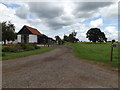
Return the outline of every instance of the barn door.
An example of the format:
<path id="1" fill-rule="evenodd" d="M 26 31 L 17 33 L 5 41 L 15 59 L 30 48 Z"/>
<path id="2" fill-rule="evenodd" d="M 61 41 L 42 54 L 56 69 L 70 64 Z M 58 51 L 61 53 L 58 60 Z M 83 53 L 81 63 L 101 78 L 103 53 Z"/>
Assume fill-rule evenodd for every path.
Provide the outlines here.
<path id="1" fill-rule="evenodd" d="M 24 35 L 24 43 L 29 43 L 29 35 Z"/>

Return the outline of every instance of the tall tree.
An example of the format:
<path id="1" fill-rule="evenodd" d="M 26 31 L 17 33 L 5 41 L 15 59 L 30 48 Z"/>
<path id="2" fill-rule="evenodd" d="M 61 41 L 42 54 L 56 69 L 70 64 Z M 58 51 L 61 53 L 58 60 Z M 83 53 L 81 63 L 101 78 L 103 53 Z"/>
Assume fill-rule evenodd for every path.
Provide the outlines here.
<path id="1" fill-rule="evenodd" d="M 58 36 L 56 36 L 55 35 L 56 41 L 60 41 L 62 39 Z"/>
<path id="2" fill-rule="evenodd" d="M 6 44 L 7 36 L 6 37 L 7 31 L 7 27 L 6 22 L 3 22 L 1 23 L 2 27 L 2 40 L 4 43 L 5 44 Z"/>
<path id="3" fill-rule="evenodd" d="M 4 22 L 0 23 L 1 25 L 2 23 L 2 40 L 4 43 L 5 44 L 6 44 L 6 40 L 9 41 L 14 41 L 16 38 L 15 28 L 14 24 L 13 24 L 10 22 L 6 23 L 8 22 Z"/>
<path id="4" fill-rule="evenodd" d="M 69 38 L 69 42 L 72 42 L 73 43 L 78 41 L 77 37 L 76 39 L 77 32 L 73 31 L 70 35 L 69 33 L 69 37 L 67 38 Z"/>
<path id="5" fill-rule="evenodd" d="M 69 41 L 69 37 L 66 35 L 64 35 L 63 40 L 68 42 Z"/>
<path id="6" fill-rule="evenodd" d="M 90 28 L 86 34 L 87 35 L 86 39 L 87 38 L 91 41 L 96 43 L 97 41 L 100 42 L 104 42 L 105 41 L 106 43 L 107 39 L 105 36 L 104 32 L 100 32 L 102 31 L 98 28 L 91 28 L 91 30 Z"/>
<path id="7" fill-rule="evenodd" d="M 80 40 L 76 38 L 77 32 L 73 31 L 73 32 L 69 34 L 69 36 L 64 35 L 64 39 L 63 40 L 68 42 L 72 42 L 73 43 L 78 41 Z"/>

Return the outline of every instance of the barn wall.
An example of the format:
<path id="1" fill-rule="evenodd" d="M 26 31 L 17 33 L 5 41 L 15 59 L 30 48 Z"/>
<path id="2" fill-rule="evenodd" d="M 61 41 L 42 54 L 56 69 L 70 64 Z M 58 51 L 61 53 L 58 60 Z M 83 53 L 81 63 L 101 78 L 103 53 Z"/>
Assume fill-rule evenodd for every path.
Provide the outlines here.
<path id="1" fill-rule="evenodd" d="M 17 35 L 17 39 L 18 43 L 21 43 L 21 35 Z"/>
<path id="2" fill-rule="evenodd" d="M 37 43 L 37 35 L 29 35 L 29 43 Z"/>

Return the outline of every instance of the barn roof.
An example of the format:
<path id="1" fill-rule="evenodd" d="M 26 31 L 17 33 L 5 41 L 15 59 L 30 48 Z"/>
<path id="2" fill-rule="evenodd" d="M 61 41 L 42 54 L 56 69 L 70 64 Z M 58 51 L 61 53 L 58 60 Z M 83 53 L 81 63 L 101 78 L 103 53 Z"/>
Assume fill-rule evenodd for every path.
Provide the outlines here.
<path id="1" fill-rule="evenodd" d="M 38 30 L 29 26 L 25 25 L 23 26 L 25 27 L 32 33 L 38 35 L 42 35 Z"/>

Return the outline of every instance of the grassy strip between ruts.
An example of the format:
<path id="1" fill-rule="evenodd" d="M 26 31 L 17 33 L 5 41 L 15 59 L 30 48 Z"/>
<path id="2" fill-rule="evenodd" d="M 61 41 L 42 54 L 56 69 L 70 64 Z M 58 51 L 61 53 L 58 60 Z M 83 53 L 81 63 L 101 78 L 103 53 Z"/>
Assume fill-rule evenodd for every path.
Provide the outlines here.
<path id="1" fill-rule="evenodd" d="M 99 63 L 100 62 L 105 64 L 106 65 L 114 67 L 118 67 L 120 64 L 118 61 L 119 58 L 118 53 L 118 46 L 116 47 L 114 47 L 113 54 L 113 60 L 114 61 L 110 62 L 110 56 L 111 48 L 111 44 L 110 43 L 102 44 L 91 44 L 85 43 L 87 44 L 83 43 L 74 43 L 69 45 L 72 46 L 73 51 L 74 55 L 81 59 L 84 59 L 93 61 L 97 63 Z"/>
<path id="2" fill-rule="evenodd" d="M 7 52 L 3 53 L 6 55 L 4 56 L 2 56 L 2 60 L 6 60 L 10 59 L 19 58 L 27 56 L 32 55 L 43 53 L 54 49 L 56 47 L 41 47 L 40 49 L 28 51 L 18 52 L 17 53 Z"/>

